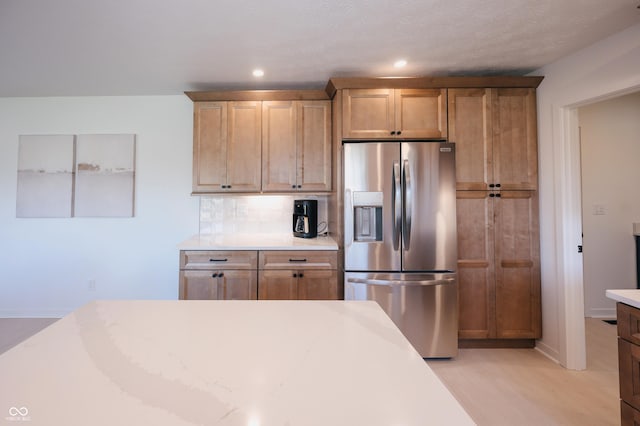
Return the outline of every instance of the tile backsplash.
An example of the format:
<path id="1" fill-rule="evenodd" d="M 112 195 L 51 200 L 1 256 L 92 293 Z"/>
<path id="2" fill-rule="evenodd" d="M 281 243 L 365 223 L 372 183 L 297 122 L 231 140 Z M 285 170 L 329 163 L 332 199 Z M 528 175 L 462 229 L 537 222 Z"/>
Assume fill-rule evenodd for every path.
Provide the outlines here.
<path id="1" fill-rule="evenodd" d="M 328 213 L 326 196 L 266 195 L 221 195 L 219 196 L 200 196 L 200 208 L 199 231 L 201 235 L 245 233 L 275 233 L 279 234 L 292 232 L 292 216 L 294 200 L 303 199 L 318 199 L 318 233 L 327 231 L 327 219 Z"/>

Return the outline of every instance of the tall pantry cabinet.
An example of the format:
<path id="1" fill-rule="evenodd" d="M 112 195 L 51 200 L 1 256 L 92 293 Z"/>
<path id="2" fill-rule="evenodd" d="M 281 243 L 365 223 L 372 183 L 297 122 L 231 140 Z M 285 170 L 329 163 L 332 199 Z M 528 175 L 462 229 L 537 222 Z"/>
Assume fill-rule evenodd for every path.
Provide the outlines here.
<path id="1" fill-rule="evenodd" d="M 472 346 L 479 340 L 505 339 L 522 340 L 522 345 L 532 345 L 541 335 L 539 229 L 538 217 L 536 103 L 534 88 L 488 88 L 484 89 L 449 89 L 448 97 L 449 140 L 456 143 L 457 169 L 457 199 L 459 298 L 459 338 L 467 345 Z"/>

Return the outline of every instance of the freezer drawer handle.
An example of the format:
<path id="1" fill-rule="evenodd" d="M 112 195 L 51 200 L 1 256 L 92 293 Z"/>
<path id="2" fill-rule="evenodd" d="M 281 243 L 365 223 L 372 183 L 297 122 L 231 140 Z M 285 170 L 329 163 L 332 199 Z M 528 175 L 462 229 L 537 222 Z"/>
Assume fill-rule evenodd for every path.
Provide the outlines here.
<path id="1" fill-rule="evenodd" d="M 226 262 L 229 260 L 226 258 L 220 259 L 216 259 L 210 258 L 209 261 L 212 262 Z"/>
<path id="2" fill-rule="evenodd" d="M 351 283 L 374 285 L 390 286 L 391 285 L 414 286 L 428 286 L 445 285 L 450 284 L 455 282 L 455 278 L 448 278 L 440 280 L 384 280 L 368 279 L 352 278 L 348 278 L 347 281 Z"/>
<path id="3" fill-rule="evenodd" d="M 290 257 L 289 262 L 307 262 L 307 259 L 306 258 L 300 259 L 291 259 Z"/>

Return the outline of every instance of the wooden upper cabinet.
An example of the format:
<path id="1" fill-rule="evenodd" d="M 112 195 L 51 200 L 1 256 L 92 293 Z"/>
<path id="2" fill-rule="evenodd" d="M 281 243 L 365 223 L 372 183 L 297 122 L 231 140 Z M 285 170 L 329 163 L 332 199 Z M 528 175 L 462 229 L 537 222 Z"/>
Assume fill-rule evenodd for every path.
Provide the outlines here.
<path id="1" fill-rule="evenodd" d="M 266 192 L 316 191 L 331 191 L 331 101 L 310 101 L 263 101 L 262 148 L 262 190 Z"/>
<path id="2" fill-rule="evenodd" d="M 297 147 L 297 185 L 304 191 L 332 191 L 332 160 L 331 101 L 296 101 L 297 123 L 296 133 Z"/>
<path id="3" fill-rule="evenodd" d="M 447 139 L 447 106 L 446 89 L 343 89 L 343 139 Z"/>
<path id="4" fill-rule="evenodd" d="M 494 95 L 492 101 L 494 179 L 496 184 L 501 184 L 500 188 L 504 190 L 533 190 L 537 188 L 537 122 L 535 89 L 494 89 Z"/>
<path id="5" fill-rule="evenodd" d="M 493 189 L 514 190 L 535 190 L 537 186 L 537 152 L 536 107 L 535 89 L 507 88 L 498 89 L 449 89 L 448 97 L 449 109 L 449 141 L 456 143 L 456 170 L 458 190 L 489 190 Z"/>
<path id="6" fill-rule="evenodd" d="M 227 156 L 227 102 L 200 102 L 194 104 L 194 135 L 193 158 L 193 192 L 199 192 L 218 191 L 222 185 L 226 184 Z"/>
<path id="7" fill-rule="evenodd" d="M 290 191 L 296 187 L 296 110 L 292 101 L 263 101 L 262 126 L 262 190 L 267 191 Z"/>
<path id="8" fill-rule="evenodd" d="M 491 111 L 491 89 L 449 89 L 448 96 L 449 141 L 456 143 L 456 184 L 458 190 L 487 190 L 489 182 L 493 182 Z"/>
<path id="9" fill-rule="evenodd" d="M 227 160 L 227 190 L 234 192 L 253 192 L 260 191 L 261 183 L 261 136 L 262 114 L 261 102 L 251 101 L 240 101 L 238 102 L 229 102 L 229 114 Z"/>
<path id="10" fill-rule="evenodd" d="M 228 192 L 256 192 L 260 190 L 261 176 L 260 170 L 261 164 L 261 102 L 243 101 L 239 102 L 194 102 L 194 141 L 193 164 L 193 193 Z"/>

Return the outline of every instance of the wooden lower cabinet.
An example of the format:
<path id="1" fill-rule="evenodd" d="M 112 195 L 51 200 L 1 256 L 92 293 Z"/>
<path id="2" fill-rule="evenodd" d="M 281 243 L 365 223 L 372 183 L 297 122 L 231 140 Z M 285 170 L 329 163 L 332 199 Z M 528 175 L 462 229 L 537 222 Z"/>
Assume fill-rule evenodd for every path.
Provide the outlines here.
<path id="1" fill-rule="evenodd" d="M 496 346 L 523 346 L 523 340 L 527 340 L 529 345 L 533 345 L 534 339 L 541 338 L 541 313 L 538 215 L 537 195 L 536 191 L 457 191 L 459 311 L 459 339 L 466 341 L 464 346 L 468 347 L 481 340 L 500 340 Z"/>
<path id="2" fill-rule="evenodd" d="M 258 298 L 262 300 L 337 300 L 337 271 L 333 270 L 266 270 L 259 272 L 259 291 Z"/>
<path id="3" fill-rule="evenodd" d="M 180 276 L 180 299 L 187 300 L 246 300 L 257 299 L 257 270 L 226 270 L 212 271 L 208 271 L 181 271 Z"/>
<path id="4" fill-rule="evenodd" d="M 337 252 L 332 250 L 258 251 L 243 251 L 189 250 L 180 252 L 180 273 L 179 298 L 185 300 L 249 300 L 253 299 L 272 300 L 338 300 Z"/>
<path id="5" fill-rule="evenodd" d="M 635 426 L 640 425 L 640 309 L 621 303 L 617 303 L 618 343 L 618 357 L 621 406 L 621 426 Z"/>
<path id="6" fill-rule="evenodd" d="M 338 300 L 337 260 L 337 253 L 333 251 L 261 251 L 259 257 L 259 285 L 258 298 L 268 300 Z"/>

